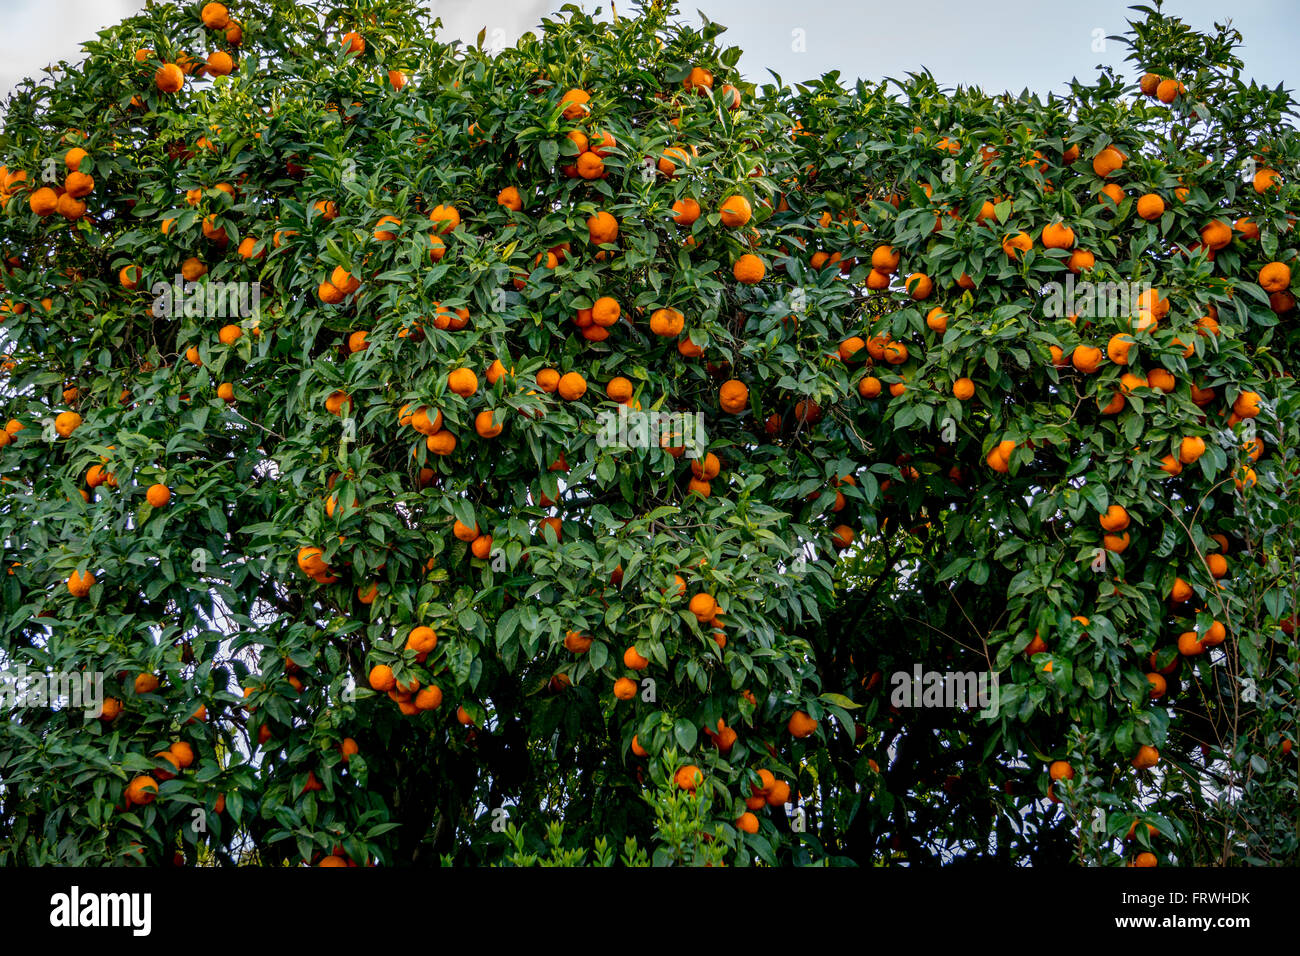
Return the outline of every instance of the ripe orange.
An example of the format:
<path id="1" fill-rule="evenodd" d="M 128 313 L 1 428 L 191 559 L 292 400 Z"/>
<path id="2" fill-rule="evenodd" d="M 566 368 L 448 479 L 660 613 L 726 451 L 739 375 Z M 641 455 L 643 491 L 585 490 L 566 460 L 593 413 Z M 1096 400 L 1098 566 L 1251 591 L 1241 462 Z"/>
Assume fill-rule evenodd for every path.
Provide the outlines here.
<path id="1" fill-rule="evenodd" d="M 1188 631 L 1180 634 L 1177 644 L 1179 653 L 1185 656 L 1193 656 L 1202 654 L 1205 650 L 1204 645 L 1195 631 Z"/>
<path id="2" fill-rule="evenodd" d="M 435 631 L 430 627 L 421 625 L 413 628 L 409 634 L 405 645 L 406 649 L 414 651 L 418 654 L 426 654 L 434 650 L 437 644 L 437 637 Z"/>
<path id="3" fill-rule="evenodd" d="M 1257 171 L 1252 182 L 1254 190 L 1258 193 L 1262 194 L 1280 186 L 1281 179 L 1277 171 L 1270 168 L 1264 168 Z"/>
<path id="4" fill-rule="evenodd" d="M 593 642 L 593 639 L 584 635 L 577 631 L 567 631 L 564 641 L 564 647 L 571 652 L 577 654 L 585 653 L 590 647 Z"/>
<path id="5" fill-rule="evenodd" d="M 426 711 L 438 709 L 443 701 L 443 693 L 438 685 L 431 684 L 420 689 L 414 698 L 413 705 L 419 711 Z"/>
<path id="6" fill-rule="evenodd" d="M 1060 223 L 1054 223 L 1043 228 L 1041 240 L 1045 248 L 1064 249 L 1071 249 L 1076 241 L 1073 229 Z"/>
<path id="7" fill-rule="evenodd" d="M 1272 293 L 1284 292 L 1289 288 L 1291 281 L 1291 270 L 1286 264 L 1274 261 L 1267 264 L 1261 268 L 1258 274 L 1259 285 L 1267 292 Z"/>
<path id="8" fill-rule="evenodd" d="M 1144 220 L 1151 221 L 1158 219 L 1164 214 L 1166 208 L 1163 198 L 1153 193 L 1148 193 L 1139 197 L 1136 206 L 1138 216 Z"/>
<path id="9" fill-rule="evenodd" d="M 719 399 L 722 410 L 731 414 L 737 414 L 741 412 L 749 405 L 749 390 L 742 382 L 733 379 L 724 383 L 719 390 Z"/>
<path id="10" fill-rule="evenodd" d="M 1216 553 L 1212 553 L 1206 557 L 1206 565 L 1213 578 L 1220 579 L 1227 576 L 1228 570 L 1228 564 L 1226 559 L 1222 554 Z"/>
<path id="11" fill-rule="evenodd" d="M 888 275 L 896 271 L 900 263 L 901 253 L 890 245 L 879 245 L 872 251 L 871 264 L 873 270 Z"/>
<path id="12" fill-rule="evenodd" d="M 750 220 L 752 216 L 752 207 L 748 199 L 739 195 L 732 195 L 723 201 L 719 209 L 722 224 L 729 228 L 737 228 L 745 226 Z"/>
<path id="13" fill-rule="evenodd" d="M 1141 769 L 1152 767 L 1158 763 L 1160 758 L 1158 750 L 1154 747 L 1150 745 L 1141 745 L 1135 757 L 1132 762 L 1134 767 Z"/>
<path id="14" fill-rule="evenodd" d="M 396 686 L 396 679 L 391 668 L 386 665 L 376 665 L 369 671 L 368 678 L 369 685 L 373 690 L 383 693 L 393 690 Z"/>
<path id="15" fill-rule="evenodd" d="M 1121 532 L 1130 526 L 1130 518 L 1126 510 L 1121 505 L 1111 504 L 1100 519 L 1101 527 L 1108 532 Z"/>
<path id="16" fill-rule="evenodd" d="M 672 208 L 674 220 L 681 226 L 690 226 L 698 219 L 701 213 L 701 208 L 695 199 L 687 197 L 673 202 Z"/>
<path id="17" fill-rule="evenodd" d="M 1178 460 L 1185 465 L 1189 465 L 1195 462 L 1204 454 L 1206 447 L 1204 439 L 1194 436 L 1182 438 L 1178 450 Z"/>
<path id="18" fill-rule="evenodd" d="M 494 438 L 500 435 L 504 428 L 504 424 L 496 418 L 497 412 L 490 410 L 484 410 L 475 415 L 475 430 L 483 438 Z"/>
<path id="19" fill-rule="evenodd" d="M 1031 237 L 1022 231 L 1014 235 L 1004 237 L 1001 247 L 1004 253 L 1013 260 L 1018 259 L 1019 253 L 1030 251 L 1033 247 L 1033 241 Z"/>
<path id="20" fill-rule="evenodd" d="M 575 401 L 583 397 L 587 390 L 587 383 L 583 376 L 576 372 L 568 372 L 559 378 L 557 385 L 557 393 L 567 401 Z"/>
<path id="21" fill-rule="evenodd" d="M 680 311 L 672 308 L 661 308 L 652 312 L 650 319 L 650 328 L 653 333 L 661 337 L 670 338 L 678 335 L 684 330 L 684 317 Z"/>
<path id="22" fill-rule="evenodd" d="M 463 397 L 467 397 L 474 394 L 478 387 L 478 377 L 471 369 L 462 367 L 453 370 L 448 373 L 448 387 L 450 391 Z"/>
<path id="23" fill-rule="evenodd" d="M 706 623 L 714 617 L 718 609 L 715 599 L 707 593 L 700 593 L 692 596 L 688 604 L 688 609 L 700 623 Z"/>
<path id="24" fill-rule="evenodd" d="M 211 29 L 226 29 L 230 22 L 227 9 L 223 4 L 212 2 L 204 5 L 201 10 L 200 16 L 204 25 Z"/>
<path id="25" fill-rule="evenodd" d="M 1110 183 L 1103 187 L 1098 196 L 1098 202 L 1103 202 L 1107 199 L 1111 200 L 1116 206 L 1124 201 L 1125 197 L 1124 191 L 1118 184 Z"/>
<path id="26" fill-rule="evenodd" d="M 619 222 L 611 213 L 604 211 L 599 211 L 587 220 L 589 240 L 593 245 L 604 245 L 613 243 L 617 240 L 619 233 Z"/>
<path id="27" fill-rule="evenodd" d="M 1075 348 L 1071 357 L 1071 362 L 1076 369 L 1086 374 L 1095 373 L 1101 366 L 1103 359 L 1101 350 L 1091 346 L 1080 345 Z"/>
<path id="28" fill-rule="evenodd" d="M 718 476 L 720 469 L 720 461 L 714 453 L 708 452 L 703 459 L 696 459 L 691 462 L 691 469 L 696 478 L 710 481 Z"/>
<path id="29" fill-rule="evenodd" d="M 1186 90 L 1182 82 L 1175 79 L 1164 79 L 1158 83 L 1156 91 L 1156 96 L 1162 103 L 1170 104 Z"/>
<path id="30" fill-rule="evenodd" d="M 138 775 L 131 780 L 125 790 L 125 796 L 128 803 L 134 806 L 143 806 L 152 803 L 158 794 L 158 784 L 152 777 L 145 775 Z"/>
<path id="31" fill-rule="evenodd" d="M 703 781 L 703 774 L 697 766 L 688 764 L 680 768 L 674 776 L 675 783 L 681 789 L 693 792 Z"/>
<path id="32" fill-rule="evenodd" d="M 800 739 L 808 737 L 816 731 L 819 723 L 802 710 L 796 710 L 787 723 L 787 729 L 793 737 Z"/>
<path id="33" fill-rule="evenodd" d="M 586 115 L 589 111 L 590 95 L 583 89 L 570 89 L 563 96 L 560 103 L 563 108 L 563 115 L 565 119 L 575 120 Z"/>
<path id="34" fill-rule="evenodd" d="M 1200 234 L 1203 244 L 1208 248 L 1216 251 L 1229 245 L 1232 240 L 1232 228 L 1228 223 L 1221 220 L 1213 220 L 1200 229 Z"/>
<path id="35" fill-rule="evenodd" d="M 866 376 L 858 382 L 858 391 L 860 396 L 868 399 L 877 397 L 881 394 L 882 388 L 882 384 L 879 379 L 873 376 Z"/>
<path id="36" fill-rule="evenodd" d="M 29 208 L 37 215 L 43 217 L 53 214 L 58 207 L 59 197 L 51 187 L 42 187 L 31 194 L 29 198 Z"/>
<path id="37" fill-rule="evenodd" d="M 224 51 L 217 50 L 210 53 L 206 61 L 207 72 L 215 76 L 224 76 L 232 73 L 235 65 L 232 57 Z"/>
<path id="38" fill-rule="evenodd" d="M 156 88 L 162 93 L 174 93 L 179 91 L 184 85 L 185 74 L 180 67 L 173 63 L 166 63 L 156 71 L 154 79 Z"/>
<path id="39" fill-rule="evenodd" d="M 1114 146 L 1107 146 L 1098 152 L 1093 161 L 1093 169 L 1096 174 L 1104 179 L 1124 166 L 1124 157 Z"/>
<path id="40" fill-rule="evenodd" d="M 733 267 L 733 274 L 736 279 L 743 284 L 752 285 L 762 280 L 766 272 L 766 266 L 759 257 L 750 253 L 746 253 L 737 260 Z"/>

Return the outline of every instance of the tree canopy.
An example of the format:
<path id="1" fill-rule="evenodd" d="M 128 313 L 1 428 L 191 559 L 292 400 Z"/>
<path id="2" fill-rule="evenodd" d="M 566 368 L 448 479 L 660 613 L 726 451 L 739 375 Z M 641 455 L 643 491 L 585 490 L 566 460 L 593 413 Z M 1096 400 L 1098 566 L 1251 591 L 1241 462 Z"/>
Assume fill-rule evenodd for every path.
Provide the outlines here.
<path id="1" fill-rule="evenodd" d="M 270 0 L 257 4 L 157 4 L 86 42 L 84 62 L 22 85 L 7 105 L 0 142 L 0 421 L 0 666 L 34 676 L 0 723 L 0 863 L 531 864 L 1019 864 L 1296 863 L 1298 845 L 1296 728 L 1300 395 L 1291 376 L 1300 346 L 1292 284 L 1300 161 L 1291 94 L 1246 81 L 1230 24 L 1206 34 L 1145 6 L 1122 37 L 1132 69 L 1048 95 L 941 88 L 927 72 L 869 81 L 746 82 L 718 23 L 689 26 L 667 2 L 595 17 L 569 5 L 505 50 L 442 42 L 438 22 L 407 0 L 349 0 L 326 8 Z M 102 686 L 103 707 L 49 706 L 31 687 Z"/>

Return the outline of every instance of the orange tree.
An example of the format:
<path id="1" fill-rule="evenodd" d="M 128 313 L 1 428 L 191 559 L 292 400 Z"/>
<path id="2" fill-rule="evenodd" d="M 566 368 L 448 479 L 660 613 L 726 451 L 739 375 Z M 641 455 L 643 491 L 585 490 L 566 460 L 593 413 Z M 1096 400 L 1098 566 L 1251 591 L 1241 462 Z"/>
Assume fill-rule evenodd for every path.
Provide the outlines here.
<path id="1" fill-rule="evenodd" d="M 716 24 L 686 30 L 666 4 L 599 21 L 571 9 L 504 51 L 448 45 L 410 4 L 359 0 L 327 11 L 278 0 L 253 6 L 159 5 L 100 34 L 81 65 L 18 90 L 0 136 L 5 435 L 0 439 L 3 667 L 103 683 L 103 708 L 17 700 L 0 736 L 0 860 L 7 862 L 528 863 L 765 862 L 1207 862 L 1295 860 L 1296 413 L 1292 219 L 1300 154 L 1286 94 L 1241 83 L 1231 31 L 1200 36 L 1154 9 L 1127 34 L 1140 86 L 1109 74 L 1051 99 L 941 91 L 928 76 L 846 89 L 834 74 L 794 87 L 744 83 Z M 915 706 L 897 695 L 912 671 L 997 675 L 996 707 Z"/>

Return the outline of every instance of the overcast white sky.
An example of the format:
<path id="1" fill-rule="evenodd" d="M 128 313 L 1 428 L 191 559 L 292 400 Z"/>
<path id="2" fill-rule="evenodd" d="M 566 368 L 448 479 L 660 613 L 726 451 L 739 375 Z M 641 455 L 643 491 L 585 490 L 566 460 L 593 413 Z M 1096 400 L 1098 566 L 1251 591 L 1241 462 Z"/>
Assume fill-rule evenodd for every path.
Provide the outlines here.
<path id="1" fill-rule="evenodd" d="M 1092 78 L 1099 63 L 1122 67 L 1123 49 L 1115 43 L 1095 52 L 1094 30 L 1104 36 L 1123 32 L 1131 0 L 1091 0 L 1084 4 L 1060 0 L 908 0 L 886 4 L 876 0 L 823 0 L 817 3 L 782 0 L 689 0 L 681 5 L 687 19 L 698 23 L 697 8 L 729 28 L 722 41 L 746 50 L 739 66 L 747 79 L 762 83 L 770 66 L 789 83 L 838 68 L 848 77 L 898 76 L 925 66 L 945 85 L 978 85 L 990 91 L 1058 89 L 1072 77 Z M 79 60 L 79 43 L 144 6 L 141 0 L 0 0 L 0 89 L 6 97 L 20 77 L 37 75 L 44 66 L 60 59 Z M 1294 51 L 1300 38 L 1300 3 L 1295 0 L 1169 0 L 1164 9 L 1200 29 L 1229 17 L 1246 38 L 1242 52 L 1247 76 L 1271 86 L 1281 82 L 1294 89 L 1300 74 Z M 444 20 L 446 36 L 472 42 L 480 29 L 509 44 L 563 0 L 431 0 L 430 5 Z M 239 16 L 241 0 L 228 0 L 233 14 Z M 579 5 L 592 10 L 597 4 L 584 0 Z M 632 12 L 630 2 L 620 12 Z"/>

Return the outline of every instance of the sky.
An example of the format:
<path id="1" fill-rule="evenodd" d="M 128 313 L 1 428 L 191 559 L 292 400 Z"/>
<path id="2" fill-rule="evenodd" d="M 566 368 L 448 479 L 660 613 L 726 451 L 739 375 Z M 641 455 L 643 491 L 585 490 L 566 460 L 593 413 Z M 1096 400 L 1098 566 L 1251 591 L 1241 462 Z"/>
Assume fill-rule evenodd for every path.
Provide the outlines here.
<path id="1" fill-rule="evenodd" d="M 1124 32 L 1131 0 L 1092 0 L 1085 4 L 1038 0 L 911 0 L 886 5 L 877 0 L 824 0 L 818 3 L 796 3 L 789 0 L 686 0 L 680 7 L 686 20 L 698 23 L 697 8 L 729 29 L 719 41 L 746 51 L 738 66 L 746 79 L 760 83 L 768 80 L 768 67 L 791 83 L 836 68 L 848 79 L 860 76 L 871 80 L 928 67 L 943 86 L 978 85 L 990 92 L 1062 90 L 1071 77 L 1093 79 L 1098 65 L 1108 65 L 1132 75 L 1123 59 L 1125 48 L 1111 41 L 1098 48 L 1098 38 Z M 79 43 L 143 7 L 141 0 L 0 0 L 0 94 L 7 97 L 20 77 L 37 75 L 50 62 L 80 60 Z M 1293 53 L 1300 36 L 1299 0 L 1169 0 L 1163 9 L 1201 30 L 1227 18 L 1244 34 L 1245 75 L 1265 85 L 1296 88 L 1300 70 Z M 561 4 L 561 0 L 425 0 L 444 21 L 444 37 L 472 42 L 480 29 L 488 29 L 488 41 L 509 44 Z M 608 11 L 609 4 L 582 0 L 581 7 Z M 240 0 L 227 3 L 237 17 Z M 629 2 L 620 5 L 621 14 L 633 11 Z"/>

